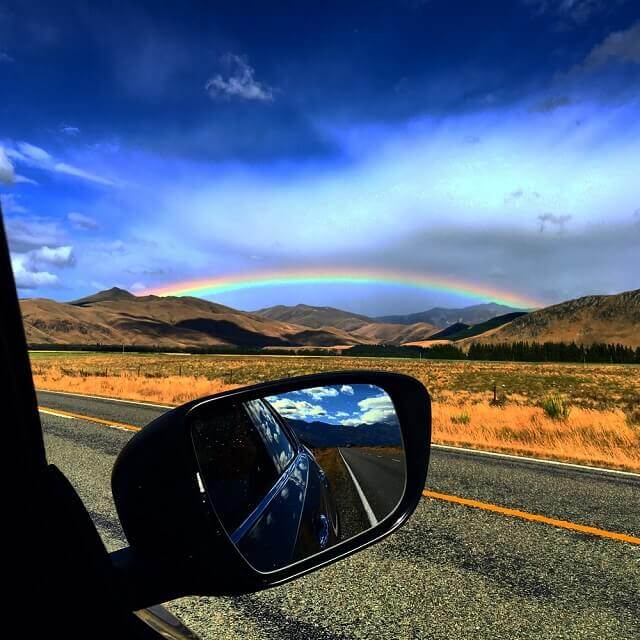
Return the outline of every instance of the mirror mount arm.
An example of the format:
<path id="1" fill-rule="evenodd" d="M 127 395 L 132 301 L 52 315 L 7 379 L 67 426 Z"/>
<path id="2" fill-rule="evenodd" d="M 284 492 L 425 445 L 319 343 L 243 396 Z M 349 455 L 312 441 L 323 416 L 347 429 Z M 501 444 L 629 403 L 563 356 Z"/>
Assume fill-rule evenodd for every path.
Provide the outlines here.
<path id="1" fill-rule="evenodd" d="M 113 569 L 114 581 L 115 586 L 128 611 L 137 611 L 154 605 L 181 597 L 194 591 L 193 576 L 193 570 L 188 571 L 166 558 L 147 558 L 130 547 L 126 547 L 109 554 Z"/>
<path id="2" fill-rule="evenodd" d="M 115 586 L 129 611 L 137 611 L 173 598 L 171 593 L 174 589 L 175 581 L 163 563 L 155 563 L 147 561 L 134 552 L 131 548 L 127 547 L 116 551 L 109 554 L 113 569 Z M 179 597 L 180 593 L 176 593 L 174 597 Z"/>

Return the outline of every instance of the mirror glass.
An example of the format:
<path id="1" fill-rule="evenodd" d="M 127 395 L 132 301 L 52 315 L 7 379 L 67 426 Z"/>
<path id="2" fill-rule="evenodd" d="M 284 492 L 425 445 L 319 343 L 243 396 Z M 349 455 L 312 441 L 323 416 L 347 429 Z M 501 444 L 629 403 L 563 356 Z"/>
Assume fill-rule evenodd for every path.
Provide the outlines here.
<path id="1" fill-rule="evenodd" d="M 339 384 L 305 389 L 233 404 L 208 403 L 199 407 L 191 424 L 191 432 L 200 471 L 198 481 L 202 492 L 207 494 L 231 539 L 249 563 L 259 571 L 275 570 L 302 560 L 371 528 L 390 514 L 403 495 L 405 482 L 405 459 L 401 433 L 392 401 L 382 388 L 366 384 Z"/>

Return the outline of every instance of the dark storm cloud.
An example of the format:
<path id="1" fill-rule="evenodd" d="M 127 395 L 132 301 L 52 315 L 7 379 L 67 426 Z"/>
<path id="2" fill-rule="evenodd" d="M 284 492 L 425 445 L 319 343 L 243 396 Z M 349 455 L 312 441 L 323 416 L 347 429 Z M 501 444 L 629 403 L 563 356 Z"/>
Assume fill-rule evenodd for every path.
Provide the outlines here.
<path id="1" fill-rule="evenodd" d="M 516 291 L 548 303 L 552 303 L 591 293 L 607 293 L 638 288 L 637 275 L 640 271 L 640 227 L 636 222 L 612 225 L 604 224 L 591 225 L 562 235 L 540 233 L 516 228 L 490 229 L 476 229 L 443 228 L 413 235 L 379 252 L 376 259 L 397 268 L 441 274 L 495 286 L 500 289 Z M 364 255 L 361 259 L 366 264 L 370 258 Z"/>

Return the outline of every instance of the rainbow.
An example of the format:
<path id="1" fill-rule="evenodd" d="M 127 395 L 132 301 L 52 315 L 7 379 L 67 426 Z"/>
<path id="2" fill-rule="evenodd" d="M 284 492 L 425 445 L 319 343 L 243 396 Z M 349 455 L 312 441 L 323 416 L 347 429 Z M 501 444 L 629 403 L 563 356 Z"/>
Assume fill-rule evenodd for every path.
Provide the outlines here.
<path id="1" fill-rule="evenodd" d="M 412 288 L 424 290 L 445 292 L 483 301 L 490 301 L 515 307 L 529 309 L 544 306 L 542 302 L 526 296 L 473 282 L 430 274 L 385 269 L 333 268 L 301 268 L 236 274 L 182 281 L 151 288 L 136 293 L 140 295 L 177 296 L 195 296 L 199 297 L 212 296 L 229 292 L 258 288 L 298 285 L 334 284 L 353 285 L 382 285 Z"/>

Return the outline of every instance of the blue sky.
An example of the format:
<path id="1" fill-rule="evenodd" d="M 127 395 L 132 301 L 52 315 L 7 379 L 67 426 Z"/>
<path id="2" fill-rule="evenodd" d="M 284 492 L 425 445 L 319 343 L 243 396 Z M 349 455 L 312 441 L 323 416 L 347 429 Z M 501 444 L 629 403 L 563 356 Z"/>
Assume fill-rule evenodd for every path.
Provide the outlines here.
<path id="1" fill-rule="evenodd" d="M 390 1 L 303 3 L 224 2 L 73 3 L 0 2 L 0 192 L 20 294 L 67 300 L 115 285 L 134 290 L 193 278 L 299 267 L 371 267 L 424 272 L 481 283 L 551 303 L 579 295 L 637 288 L 640 269 L 640 91 L 640 6 L 631 0 Z M 443 293 L 375 286 L 343 287 L 329 285 L 232 292 L 217 297 L 220 302 L 248 310 L 279 303 L 329 304 L 372 314 L 414 311 L 436 305 L 465 305 L 477 301 Z"/>
<path id="2" fill-rule="evenodd" d="M 360 426 L 364 424 L 395 423 L 396 413 L 390 398 L 380 387 L 358 384 L 360 385 L 335 385 L 306 389 L 268 398 L 273 407 L 284 417 L 309 422 L 320 422 L 350 426 Z"/>

